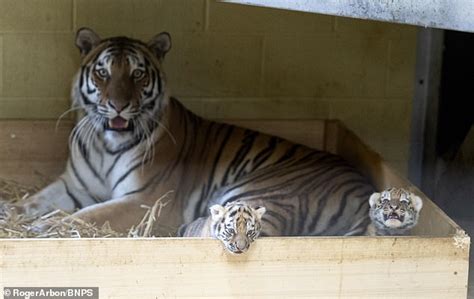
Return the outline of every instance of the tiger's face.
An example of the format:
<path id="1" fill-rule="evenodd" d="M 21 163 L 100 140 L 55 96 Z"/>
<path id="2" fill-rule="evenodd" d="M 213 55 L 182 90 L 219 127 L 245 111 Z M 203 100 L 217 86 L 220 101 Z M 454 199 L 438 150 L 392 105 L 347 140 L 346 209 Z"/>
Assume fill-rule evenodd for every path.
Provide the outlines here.
<path id="1" fill-rule="evenodd" d="M 369 214 L 372 221 L 378 229 L 398 230 L 401 232 L 413 228 L 417 223 L 422 206 L 422 202 L 421 198 L 412 193 L 400 188 L 392 188 L 379 193 L 372 194 L 369 200 L 370 209 Z"/>
<path id="2" fill-rule="evenodd" d="M 266 210 L 264 207 L 258 207 L 254 208 L 242 202 L 237 201 L 235 202 L 228 203 L 224 206 L 218 205 L 213 205 L 210 209 L 212 222 L 211 227 L 211 233 L 218 239 L 223 242 L 224 246 L 232 253 L 239 254 L 247 251 L 250 245 L 259 235 L 261 231 L 261 220 Z"/>
<path id="3" fill-rule="evenodd" d="M 78 31 L 76 39 L 76 44 L 81 51 L 82 59 L 82 65 L 76 77 L 73 88 L 73 98 L 76 106 L 82 107 L 86 113 L 83 125 L 100 132 L 105 132 L 110 139 L 126 136 L 140 136 L 149 134 L 157 125 L 156 121 L 165 103 L 165 87 L 164 74 L 161 69 L 161 63 L 171 47 L 171 40 L 168 33 L 162 33 L 157 35 L 147 44 L 140 41 L 124 37 L 116 37 L 102 40 L 99 36 L 90 29 L 85 28 Z"/>

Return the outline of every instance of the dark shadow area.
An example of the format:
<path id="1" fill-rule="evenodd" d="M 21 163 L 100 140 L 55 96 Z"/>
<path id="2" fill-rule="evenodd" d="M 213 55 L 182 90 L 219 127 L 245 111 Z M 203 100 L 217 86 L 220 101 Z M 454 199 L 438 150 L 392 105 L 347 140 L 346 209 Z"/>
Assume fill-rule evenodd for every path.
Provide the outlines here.
<path id="1" fill-rule="evenodd" d="M 462 32 L 446 31 L 445 36 L 441 82 L 436 148 L 437 158 L 434 192 L 434 201 L 452 218 L 467 231 L 470 236 L 474 236 L 474 130 L 472 126 L 474 118 L 474 34 Z M 474 297 L 474 261 L 471 250 L 470 263 L 469 298 Z"/>

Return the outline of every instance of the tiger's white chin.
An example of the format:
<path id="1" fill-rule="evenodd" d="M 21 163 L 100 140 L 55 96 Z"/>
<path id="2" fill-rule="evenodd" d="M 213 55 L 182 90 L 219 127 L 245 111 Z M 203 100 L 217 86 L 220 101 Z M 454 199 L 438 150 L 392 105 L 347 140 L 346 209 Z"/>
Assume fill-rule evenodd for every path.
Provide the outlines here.
<path id="1" fill-rule="evenodd" d="M 122 145 L 128 142 L 132 139 L 133 135 L 132 131 L 123 131 L 105 130 L 104 133 L 104 140 L 109 148 L 112 150 L 116 150 L 117 149 Z"/>

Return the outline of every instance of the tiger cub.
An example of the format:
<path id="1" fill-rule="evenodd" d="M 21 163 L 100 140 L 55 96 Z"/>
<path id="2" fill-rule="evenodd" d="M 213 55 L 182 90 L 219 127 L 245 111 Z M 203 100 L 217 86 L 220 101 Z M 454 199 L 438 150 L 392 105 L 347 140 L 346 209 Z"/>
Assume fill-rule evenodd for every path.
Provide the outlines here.
<path id="1" fill-rule="evenodd" d="M 260 235 L 261 229 L 261 221 L 262 217 L 266 211 L 265 207 L 253 207 L 241 201 L 228 202 L 225 206 L 215 204 L 209 208 L 210 216 L 206 217 L 201 217 L 190 223 L 182 225 L 178 231 L 178 235 L 184 237 L 213 237 L 221 241 L 227 250 L 235 254 L 239 254 L 245 252 L 249 249 L 251 243 Z"/>
<path id="2" fill-rule="evenodd" d="M 227 202 L 224 206 L 216 204 L 209 208 L 210 216 L 206 217 L 201 217 L 187 224 L 182 225 L 178 232 L 178 236 L 185 237 L 213 237 L 221 241 L 230 252 L 239 254 L 247 251 L 250 245 L 260 234 L 277 236 L 283 235 L 283 231 L 277 231 L 262 218 L 267 209 L 263 207 L 252 208 L 248 201 Z M 423 204 L 421 198 L 401 188 L 391 188 L 380 193 L 373 193 L 369 199 L 369 217 L 371 221 L 366 227 L 365 233 L 359 230 L 350 230 L 344 236 L 364 235 L 375 236 L 391 236 L 407 234 L 417 224 L 420 212 Z M 359 220 L 364 223 L 365 216 Z"/>
<path id="3" fill-rule="evenodd" d="M 423 205 L 421 198 L 412 193 L 400 188 L 391 188 L 379 193 L 373 193 L 369 199 L 369 205 L 370 207 L 369 214 L 371 221 L 368 230 L 368 235 L 375 235 L 379 236 L 388 235 L 403 235 L 408 233 L 413 227 L 417 225 L 420 211 Z"/>

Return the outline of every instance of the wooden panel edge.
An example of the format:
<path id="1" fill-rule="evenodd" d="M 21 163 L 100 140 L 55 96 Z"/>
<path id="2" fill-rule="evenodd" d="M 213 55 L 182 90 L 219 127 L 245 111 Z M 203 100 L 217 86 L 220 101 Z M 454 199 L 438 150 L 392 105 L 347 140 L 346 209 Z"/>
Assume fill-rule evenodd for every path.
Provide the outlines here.
<path id="1" fill-rule="evenodd" d="M 357 168 L 363 171 L 364 175 L 370 178 L 374 185 L 379 191 L 391 187 L 401 187 L 406 188 L 418 195 L 422 198 L 425 204 L 421 212 L 420 220 L 418 226 L 413 230 L 412 234 L 425 235 L 429 232 L 439 236 L 448 235 L 454 236 L 464 230 L 458 225 L 419 189 L 402 176 L 387 163 L 380 154 L 374 151 L 357 136 L 353 131 L 349 129 L 341 122 L 337 122 L 338 130 L 337 134 L 339 141 L 336 152 L 353 164 Z M 436 231 L 432 231 L 436 228 Z"/>
<path id="2" fill-rule="evenodd" d="M 248 253 L 241 255 L 229 255 L 216 240 L 187 238 L 131 239 L 102 239 L 0 240 L 0 288 L 6 286 L 98 286 L 103 298 L 149 298 L 177 296 L 205 297 L 210 296 L 231 297 L 259 296 L 276 298 L 289 296 L 358 297 L 380 297 L 380 293 L 388 297 L 459 298 L 466 296 L 467 288 L 469 247 L 457 248 L 451 238 L 389 237 L 299 237 L 293 238 L 261 238 L 255 242 Z"/>

